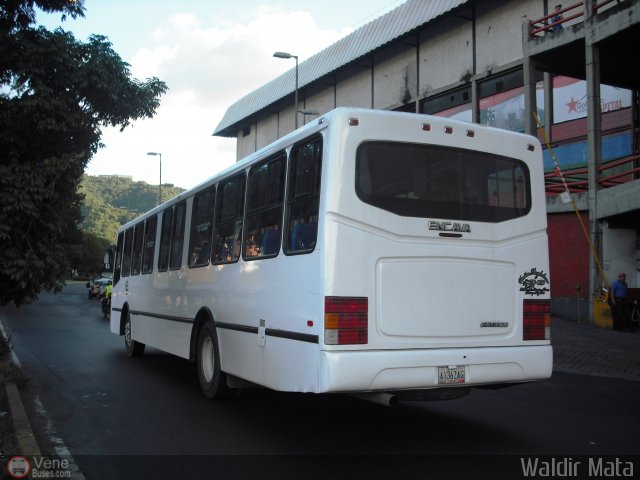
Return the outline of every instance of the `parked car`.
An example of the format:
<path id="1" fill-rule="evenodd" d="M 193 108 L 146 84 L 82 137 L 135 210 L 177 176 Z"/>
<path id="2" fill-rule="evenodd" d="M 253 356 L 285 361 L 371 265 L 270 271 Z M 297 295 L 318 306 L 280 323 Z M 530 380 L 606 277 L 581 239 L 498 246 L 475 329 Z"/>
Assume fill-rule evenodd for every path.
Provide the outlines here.
<path id="1" fill-rule="evenodd" d="M 97 298 L 100 292 L 108 283 L 112 283 L 112 278 L 106 278 L 101 276 L 97 276 L 86 283 L 88 290 L 88 298 L 90 299 Z"/>

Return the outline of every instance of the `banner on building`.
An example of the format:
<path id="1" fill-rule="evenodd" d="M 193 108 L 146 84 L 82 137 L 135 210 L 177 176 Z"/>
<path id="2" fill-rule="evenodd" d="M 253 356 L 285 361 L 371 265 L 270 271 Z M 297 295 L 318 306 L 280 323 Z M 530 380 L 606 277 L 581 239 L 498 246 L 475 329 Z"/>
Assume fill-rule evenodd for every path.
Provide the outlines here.
<path id="1" fill-rule="evenodd" d="M 576 79 L 568 77 L 556 76 L 553 80 L 553 95 L 554 123 L 560 123 L 573 120 L 587 117 L 587 85 L 586 81 Z M 602 84 L 600 90 L 602 112 L 604 113 L 631 107 L 632 103 L 632 95 L 630 90 L 610 86 Z"/>

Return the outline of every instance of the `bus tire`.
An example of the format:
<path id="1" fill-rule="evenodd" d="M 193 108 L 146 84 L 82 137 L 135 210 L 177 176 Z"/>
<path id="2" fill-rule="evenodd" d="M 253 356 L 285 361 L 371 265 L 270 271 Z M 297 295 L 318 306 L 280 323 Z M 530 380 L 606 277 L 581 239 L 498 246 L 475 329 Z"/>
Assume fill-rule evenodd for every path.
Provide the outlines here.
<path id="1" fill-rule="evenodd" d="M 196 355 L 196 359 L 199 382 L 202 391 L 207 398 L 213 399 L 229 397 L 233 391 L 227 386 L 226 374 L 221 371 L 220 364 L 219 350 L 216 331 L 214 326 L 209 322 L 203 325 L 199 332 L 198 337 Z"/>
<path id="2" fill-rule="evenodd" d="M 136 341 L 131 338 L 131 320 L 129 311 L 127 311 L 125 319 L 124 328 L 125 349 L 127 353 L 130 357 L 139 357 L 143 355 L 145 348 L 145 344 Z"/>

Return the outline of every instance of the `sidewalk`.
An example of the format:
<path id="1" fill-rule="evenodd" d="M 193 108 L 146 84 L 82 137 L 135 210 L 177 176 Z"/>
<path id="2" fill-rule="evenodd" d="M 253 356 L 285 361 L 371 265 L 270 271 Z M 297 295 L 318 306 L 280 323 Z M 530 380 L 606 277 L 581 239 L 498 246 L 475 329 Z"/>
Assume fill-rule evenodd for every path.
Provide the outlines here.
<path id="1" fill-rule="evenodd" d="M 591 324 L 584 324 L 580 325 L 574 322 L 557 318 L 552 318 L 551 335 L 551 341 L 554 353 L 554 371 L 640 381 L 640 332 L 623 332 L 599 328 Z"/>

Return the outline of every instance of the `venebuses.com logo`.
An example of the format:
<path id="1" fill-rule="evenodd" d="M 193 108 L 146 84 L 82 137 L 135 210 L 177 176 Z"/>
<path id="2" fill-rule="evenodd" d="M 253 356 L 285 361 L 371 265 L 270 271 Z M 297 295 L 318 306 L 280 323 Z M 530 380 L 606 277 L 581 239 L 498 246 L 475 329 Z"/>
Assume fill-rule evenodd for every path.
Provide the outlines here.
<path id="1" fill-rule="evenodd" d="M 9 475 L 13 478 L 19 479 L 26 478 L 29 474 L 31 470 L 31 466 L 27 458 L 22 456 L 15 456 L 10 458 L 7 464 L 7 471 Z"/>
<path id="2" fill-rule="evenodd" d="M 10 478 L 19 479 L 23 479 L 28 477 L 33 479 L 48 478 L 71 478 L 70 460 L 66 459 L 50 458 L 44 456 L 28 458 L 24 456 L 13 456 L 7 462 L 6 470 Z"/>

